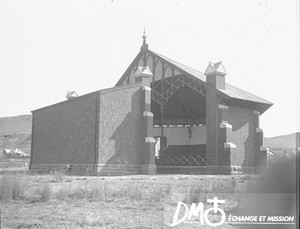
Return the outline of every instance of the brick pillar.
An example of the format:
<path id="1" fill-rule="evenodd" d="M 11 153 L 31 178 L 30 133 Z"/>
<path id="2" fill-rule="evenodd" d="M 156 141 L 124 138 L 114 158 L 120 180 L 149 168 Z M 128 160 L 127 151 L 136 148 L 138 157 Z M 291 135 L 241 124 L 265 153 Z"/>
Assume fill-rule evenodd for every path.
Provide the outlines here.
<path id="1" fill-rule="evenodd" d="M 255 153 L 254 162 L 254 168 L 256 173 L 257 173 L 267 166 L 268 162 L 268 156 L 267 149 L 264 145 L 264 142 L 263 137 L 264 139 L 263 131 L 260 127 L 259 129 L 259 122 L 260 114 L 259 112 L 254 110 L 253 113 L 254 117 L 255 133 L 255 138 L 254 155 Z"/>
<path id="2" fill-rule="evenodd" d="M 219 99 L 217 93 L 217 89 L 225 89 L 225 78 L 226 72 L 221 62 L 213 64 L 210 62 L 205 72 L 206 78 L 206 130 L 207 130 L 206 134 L 207 138 L 206 145 L 206 174 L 231 174 L 231 153 L 232 149 L 236 147 L 233 143 L 228 142 L 228 137 L 231 133 L 232 128 L 225 119 L 225 112 L 227 112 L 228 107 L 224 105 L 219 104 Z"/>
<path id="3" fill-rule="evenodd" d="M 155 157 L 155 140 L 152 136 L 153 126 L 153 114 L 151 111 L 151 97 L 150 78 L 153 77 L 149 67 L 138 67 L 138 68 L 135 74 L 136 78 L 136 82 L 142 82 L 142 93 L 143 115 L 143 122 L 142 131 L 143 129 L 142 138 L 142 142 L 143 142 L 140 155 L 141 171 L 142 174 L 156 174 Z"/>
<path id="4" fill-rule="evenodd" d="M 230 137 L 232 133 L 232 125 L 230 125 L 226 119 L 227 115 L 226 114 L 228 111 L 228 106 L 223 105 L 219 103 L 218 110 L 218 118 L 219 124 L 218 139 L 218 160 L 219 174 L 235 174 L 240 173 L 242 172 L 242 168 L 240 166 L 236 166 L 236 156 L 234 155 L 236 146 L 233 142 L 230 141 Z"/>
<path id="5" fill-rule="evenodd" d="M 206 139 L 207 137 L 206 144 L 206 172 L 209 174 L 213 174 L 216 169 L 217 163 L 217 146 L 216 148 L 217 140 L 217 105 L 218 101 L 217 100 L 217 96 L 215 90 L 211 85 L 207 84 L 206 87 Z"/>

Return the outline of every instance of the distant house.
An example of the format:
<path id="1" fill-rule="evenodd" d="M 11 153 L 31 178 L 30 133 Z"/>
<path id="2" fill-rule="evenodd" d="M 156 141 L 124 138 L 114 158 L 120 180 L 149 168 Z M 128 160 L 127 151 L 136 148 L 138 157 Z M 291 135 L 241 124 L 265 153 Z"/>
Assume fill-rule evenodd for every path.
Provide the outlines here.
<path id="1" fill-rule="evenodd" d="M 281 161 L 285 159 L 295 159 L 296 155 L 296 151 L 293 149 L 279 149 L 281 148 L 275 149 L 276 148 L 272 149 L 268 149 L 269 161 L 271 164 L 276 162 Z"/>
<path id="2" fill-rule="evenodd" d="M 30 156 L 28 154 L 24 152 L 17 148 L 14 150 L 14 155 L 17 157 L 21 157 Z"/>
<path id="3" fill-rule="evenodd" d="M 5 149 L 1 152 L 5 155 L 12 154 L 13 152 L 13 150 L 11 149 Z"/>
<path id="4" fill-rule="evenodd" d="M 14 149 L 10 148 L 12 149 L 4 149 L 2 152 L 2 157 L 7 158 L 13 158 L 17 157 L 15 158 L 22 157 L 28 157 L 29 155 L 30 154 L 26 153 L 19 149 L 18 148 Z"/>

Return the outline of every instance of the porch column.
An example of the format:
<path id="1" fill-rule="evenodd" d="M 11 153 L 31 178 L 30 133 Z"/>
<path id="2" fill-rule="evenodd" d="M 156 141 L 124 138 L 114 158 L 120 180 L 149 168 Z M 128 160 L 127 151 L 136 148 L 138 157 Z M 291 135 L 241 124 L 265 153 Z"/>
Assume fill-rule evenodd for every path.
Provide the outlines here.
<path id="1" fill-rule="evenodd" d="M 231 174 L 231 151 L 237 146 L 227 141 L 228 137 L 231 133 L 232 127 L 225 119 L 228 107 L 219 103 L 218 89 L 225 89 L 225 75 L 227 74 L 221 61 L 214 64 L 210 62 L 205 72 L 206 78 L 206 128 L 207 132 L 206 135 L 207 139 L 206 144 L 206 174 Z"/>
<path id="2" fill-rule="evenodd" d="M 152 78 L 152 74 L 149 67 L 138 67 L 135 74 L 136 78 L 136 82 L 142 82 L 142 97 L 143 111 L 142 115 L 143 115 L 142 138 L 142 144 L 140 157 L 141 167 L 141 174 L 156 174 L 155 157 L 155 140 L 152 136 L 153 128 L 153 114 L 151 111 L 151 96 L 150 79 Z"/>

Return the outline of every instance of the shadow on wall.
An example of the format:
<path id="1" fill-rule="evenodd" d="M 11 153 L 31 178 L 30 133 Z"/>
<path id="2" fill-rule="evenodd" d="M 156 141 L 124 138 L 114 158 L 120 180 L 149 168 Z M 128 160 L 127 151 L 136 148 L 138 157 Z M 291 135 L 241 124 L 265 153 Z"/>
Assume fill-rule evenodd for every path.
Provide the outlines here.
<path id="1" fill-rule="evenodd" d="M 255 141 L 254 138 L 255 137 L 254 132 L 255 131 L 254 126 L 254 120 L 248 118 L 252 116 L 251 110 L 246 110 L 246 111 L 245 115 L 244 112 L 240 114 L 240 112 L 232 112 L 231 116 L 233 117 L 231 122 L 232 128 L 233 139 L 233 143 L 237 145 L 237 147 L 234 151 L 234 159 L 232 160 L 236 166 L 242 166 L 242 168 L 253 167 L 255 163 L 254 152 Z M 239 116 L 235 118 L 236 114 L 239 114 Z M 251 113 L 248 114 L 248 112 L 251 112 Z"/>
<path id="2" fill-rule="evenodd" d="M 100 172 L 110 171 L 112 167 L 115 167 L 115 165 L 127 166 L 128 165 L 140 165 L 140 153 L 142 149 L 142 141 L 143 115 L 143 107 L 141 93 L 141 89 L 138 89 L 131 97 L 131 109 L 126 109 L 126 104 L 118 103 L 125 106 L 123 108 L 118 106 L 117 110 L 108 110 L 113 113 L 108 114 L 113 121 L 110 125 L 116 125 L 111 128 L 115 128 L 112 133 L 106 140 L 109 146 L 109 149 L 104 149 L 109 159 L 105 163 L 105 164 Z M 128 112 L 123 120 L 119 120 L 118 122 L 113 122 L 117 119 L 124 115 L 124 112 Z M 100 151 L 99 158 L 101 161 L 101 154 L 104 153 Z"/>

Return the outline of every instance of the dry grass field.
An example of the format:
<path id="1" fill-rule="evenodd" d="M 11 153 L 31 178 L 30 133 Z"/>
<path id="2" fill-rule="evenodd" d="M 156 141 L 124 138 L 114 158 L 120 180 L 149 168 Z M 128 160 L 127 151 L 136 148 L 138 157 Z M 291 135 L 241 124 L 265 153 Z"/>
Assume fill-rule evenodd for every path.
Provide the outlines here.
<path id="1" fill-rule="evenodd" d="M 209 198 L 217 197 L 226 201 L 221 207 L 228 214 L 237 213 L 239 207 L 243 206 L 243 201 L 250 178 L 248 175 L 232 176 L 179 175 L 131 176 L 102 177 L 90 176 L 68 176 L 58 172 L 47 175 L 8 175 L 2 174 L 0 178 L 1 228 L 169 228 L 179 200 L 187 204 L 203 202 L 206 208 L 213 207 L 205 201 Z M 180 223 L 176 228 L 199 228 L 199 224 Z M 225 224 L 218 228 L 238 228 L 233 225 Z M 201 228 L 210 228 L 207 226 L 201 226 Z"/>

